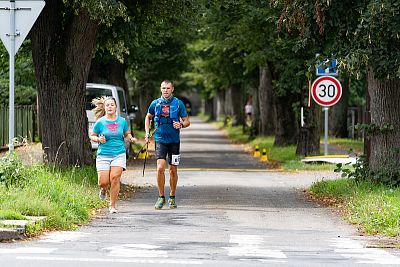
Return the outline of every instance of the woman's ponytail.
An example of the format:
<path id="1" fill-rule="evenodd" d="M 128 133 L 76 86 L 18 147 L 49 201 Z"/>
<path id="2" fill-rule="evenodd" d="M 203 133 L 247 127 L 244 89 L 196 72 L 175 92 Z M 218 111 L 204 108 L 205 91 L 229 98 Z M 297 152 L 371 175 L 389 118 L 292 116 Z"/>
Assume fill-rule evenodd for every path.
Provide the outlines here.
<path id="1" fill-rule="evenodd" d="M 92 110 L 94 114 L 95 119 L 97 120 L 105 115 L 105 105 L 104 107 L 105 98 L 103 97 L 96 97 L 98 98 L 94 98 L 91 103 L 96 107 L 92 109 Z"/>

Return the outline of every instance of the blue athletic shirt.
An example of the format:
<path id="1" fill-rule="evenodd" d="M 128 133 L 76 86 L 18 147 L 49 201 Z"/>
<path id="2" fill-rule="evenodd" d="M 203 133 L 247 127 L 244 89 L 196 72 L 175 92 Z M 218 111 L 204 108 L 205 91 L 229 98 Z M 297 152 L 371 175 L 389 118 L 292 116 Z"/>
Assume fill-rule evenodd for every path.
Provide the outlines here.
<path id="1" fill-rule="evenodd" d="M 180 143 L 180 130 L 173 127 L 173 122 L 170 118 L 170 105 L 174 97 L 172 97 L 168 100 L 162 100 L 161 105 L 162 105 L 161 110 L 160 119 L 159 123 L 155 122 L 155 126 L 157 130 L 154 134 L 154 140 L 157 142 L 166 144 L 173 143 Z M 181 100 L 177 99 L 178 101 L 178 118 L 183 118 L 187 117 L 186 108 Z M 155 108 L 160 99 L 155 99 L 150 105 L 148 111 L 154 118 L 155 116 Z"/>
<path id="2" fill-rule="evenodd" d="M 93 129 L 93 133 L 97 134 L 99 136 L 104 134 L 106 141 L 104 144 L 100 143 L 97 150 L 97 155 L 108 156 L 115 156 L 120 154 L 125 153 L 124 138 L 124 134 L 129 131 L 128 122 L 122 117 L 118 116 L 116 120 L 112 121 L 108 120 L 104 117 L 97 120 L 95 124 Z"/>

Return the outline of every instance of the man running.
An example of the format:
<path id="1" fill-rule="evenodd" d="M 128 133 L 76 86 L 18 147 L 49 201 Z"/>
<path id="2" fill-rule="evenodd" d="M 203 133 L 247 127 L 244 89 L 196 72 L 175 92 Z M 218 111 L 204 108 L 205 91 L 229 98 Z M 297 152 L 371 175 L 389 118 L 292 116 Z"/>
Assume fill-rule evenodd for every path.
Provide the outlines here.
<path id="1" fill-rule="evenodd" d="M 154 119 L 155 129 L 154 135 L 155 145 L 155 150 L 157 161 L 157 181 L 159 196 L 155 205 L 155 209 L 162 209 L 165 203 L 165 195 L 164 191 L 165 183 L 165 177 L 166 157 L 168 157 L 170 180 L 170 190 L 168 203 L 170 208 L 177 208 L 175 196 L 178 178 L 177 169 L 180 159 L 180 129 L 188 127 L 190 123 L 185 107 L 182 101 L 173 96 L 174 87 L 171 81 L 165 79 L 161 84 L 161 97 L 153 101 L 150 105 L 145 120 L 145 142 L 150 143 L 149 137 L 152 119 Z"/>

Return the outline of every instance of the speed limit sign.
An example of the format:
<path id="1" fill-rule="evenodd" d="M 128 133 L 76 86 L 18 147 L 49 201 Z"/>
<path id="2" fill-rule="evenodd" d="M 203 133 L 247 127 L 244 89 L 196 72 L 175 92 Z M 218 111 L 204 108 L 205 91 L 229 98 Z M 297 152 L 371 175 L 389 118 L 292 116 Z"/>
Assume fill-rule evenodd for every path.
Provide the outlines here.
<path id="1" fill-rule="evenodd" d="M 321 76 L 314 81 L 312 85 L 311 90 L 312 97 L 316 103 L 322 106 L 328 107 L 336 104 L 340 99 L 342 95 L 342 88 L 340 82 L 336 78 L 329 76 Z"/>

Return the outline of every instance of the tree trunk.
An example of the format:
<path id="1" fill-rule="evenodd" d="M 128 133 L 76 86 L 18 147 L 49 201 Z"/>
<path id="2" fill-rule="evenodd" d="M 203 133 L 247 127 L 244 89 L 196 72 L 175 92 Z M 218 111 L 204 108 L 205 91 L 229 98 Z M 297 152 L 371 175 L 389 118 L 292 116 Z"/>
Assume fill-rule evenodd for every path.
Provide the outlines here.
<path id="1" fill-rule="evenodd" d="M 232 100 L 232 95 L 231 97 L 232 91 L 231 93 L 232 88 L 230 87 L 228 87 L 224 92 L 224 100 L 225 98 L 224 105 L 224 112 L 225 116 L 224 121 L 224 126 L 227 126 L 228 122 L 228 120 L 231 120 L 233 115 Z"/>
<path id="2" fill-rule="evenodd" d="M 43 148 L 48 161 L 65 166 L 72 166 L 84 164 L 92 164 L 93 160 L 88 134 L 88 126 L 85 109 L 85 87 L 95 44 L 98 26 L 97 22 L 92 20 L 88 14 L 82 10 L 77 14 L 64 10 L 63 1 L 47 1 L 45 8 L 36 23 L 31 33 L 32 49 L 38 92 L 38 100 Z"/>
<path id="3" fill-rule="evenodd" d="M 144 119 L 147 114 L 148 108 L 150 105 L 154 97 L 153 96 L 154 92 L 152 87 L 153 87 L 152 83 L 148 83 L 144 80 L 136 82 L 136 88 L 138 92 L 139 109 L 136 115 L 135 119 L 135 123 L 139 128 L 144 127 Z"/>
<path id="4" fill-rule="evenodd" d="M 214 103 L 215 97 L 208 97 L 205 99 L 204 106 L 204 113 L 209 116 L 209 121 L 215 121 L 217 119 L 216 114 Z"/>
<path id="5" fill-rule="evenodd" d="M 298 135 L 297 134 L 298 131 L 297 126 L 297 120 L 296 115 L 291 105 L 299 99 L 298 95 L 290 92 L 286 92 L 286 95 L 280 96 L 275 96 L 274 98 L 275 104 L 276 114 L 278 114 L 276 122 L 276 128 L 274 146 L 285 146 L 289 145 L 296 144 Z"/>
<path id="6" fill-rule="evenodd" d="M 380 169 L 384 169 L 399 168 L 400 164 L 400 83 L 400 79 L 393 80 L 379 81 L 375 78 L 373 71 L 369 69 L 368 76 L 368 90 L 370 98 L 371 124 L 381 127 L 385 126 L 386 123 L 394 128 L 394 129 L 386 133 L 378 133 L 371 136 L 371 146 L 369 162 L 369 166 L 372 171 L 377 171 Z"/>
<path id="7" fill-rule="evenodd" d="M 347 117 L 348 110 L 349 94 L 349 78 L 347 77 L 342 80 L 342 96 L 339 102 L 333 106 L 329 122 L 329 128 L 330 135 L 340 138 L 348 138 Z"/>
<path id="8" fill-rule="evenodd" d="M 367 88 L 365 96 L 366 98 L 365 110 L 363 119 L 363 123 L 366 124 L 370 124 L 371 122 L 370 103 L 370 98 L 368 90 L 368 88 Z M 366 158 L 366 162 L 369 162 L 371 147 L 371 141 L 369 136 L 364 132 L 363 134 L 364 140 L 364 155 Z"/>
<path id="9" fill-rule="evenodd" d="M 296 151 L 296 155 L 304 156 L 315 155 L 320 154 L 320 146 L 321 124 L 321 116 L 322 110 L 320 106 L 311 101 L 311 105 L 310 108 L 304 108 L 305 123 L 304 127 L 300 127 Z"/>
<path id="10" fill-rule="evenodd" d="M 264 67 L 260 67 L 259 86 L 258 93 L 259 99 L 260 127 L 260 135 L 273 135 L 275 132 L 275 113 L 273 97 L 272 74 L 269 65 L 266 63 Z"/>
<path id="11" fill-rule="evenodd" d="M 216 120 L 220 120 L 226 117 L 225 110 L 225 91 L 218 91 L 218 93 L 216 97 L 216 102 L 217 100 L 216 107 Z"/>
<path id="12" fill-rule="evenodd" d="M 90 82 L 111 84 L 118 86 L 124 89 L 126 95 L 129 95 L 128 89 L 128 85 L 125 76 L 126 69 L 126 65 L 116 60 L 112 60 L 105 63 L 102 59 L 96 58 L 92 60 L 88 81 Z M 130 97 L 127 97 L 128 102 L 129 101 Z M 128 105 L 131 103 L 127 103 Z"/>
<path id="13" fill-rule="evenodd" d="M 231 118 L 233 127 L 234 126 L 236 126 L 244 124 L 244 107 L 243 92 L 241 84 L 233 83 L 228 88 L 225 100 L 225 105 L 227 108 L 227 113 Z"/>
<path id="14" fill-rule="evenodd" d="M 257 79 L 252 79 L 254 80 L 252 88 L 252 121 L 250 133 L 250 138 L 252 139 L 259 135 L 260 124 L 260 120 L 259 101 L 259 94 L 258 89 L 259 91 L 258 82 L 259 84 L 259 79 L 258 77 L 259 73 L 258 71 Z"/>

